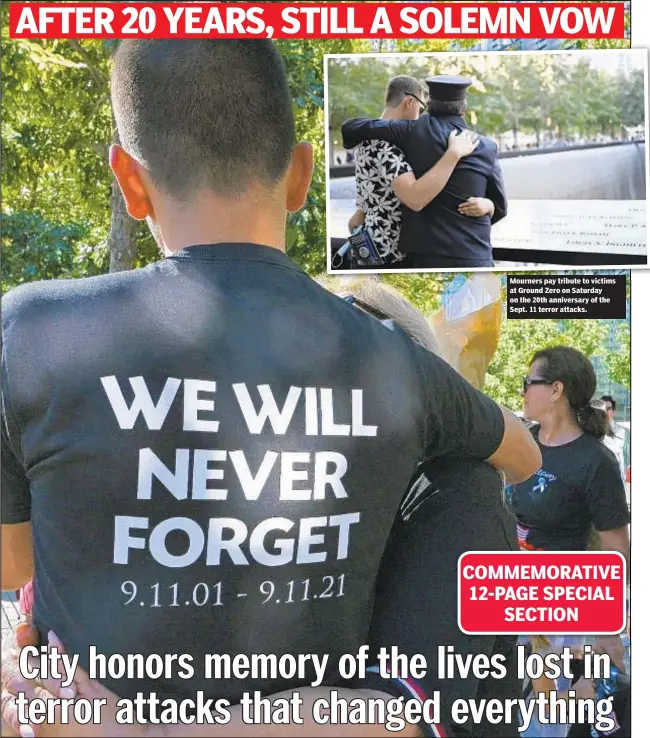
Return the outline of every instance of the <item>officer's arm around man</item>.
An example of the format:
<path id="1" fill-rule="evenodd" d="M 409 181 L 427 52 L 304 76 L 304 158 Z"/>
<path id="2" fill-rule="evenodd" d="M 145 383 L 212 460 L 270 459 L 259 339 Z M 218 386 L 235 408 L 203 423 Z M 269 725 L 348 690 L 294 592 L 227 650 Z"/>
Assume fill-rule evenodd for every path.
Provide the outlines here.
<path id="1" fill-rule="evenodd" d="M 492 174 L 488 180 L 486 197 L 494 203 L 494 213 L 491 219 L 492 224 L 495 224 L 504 218 L 507 214 L 507 199 L 502 172 L 498 157 L 498 153 L 495 149 L 494 162 L 494 166 Z"/>

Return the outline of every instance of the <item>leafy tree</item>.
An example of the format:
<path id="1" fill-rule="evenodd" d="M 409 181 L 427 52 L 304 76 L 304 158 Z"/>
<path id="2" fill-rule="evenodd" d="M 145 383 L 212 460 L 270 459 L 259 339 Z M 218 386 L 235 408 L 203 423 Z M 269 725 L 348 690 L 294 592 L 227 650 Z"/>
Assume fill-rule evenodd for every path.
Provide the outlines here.
<path id="1" fill-rule="evenodd" d="M 109 256 L 104 265 L 114 271 L 134 267 L 138 234 L 144 235 L 144 228 L 128 218 L 123 200 L 106 164 L 109 145 L 113 139 L 113 125 L 109 89 L 110 59 L 114 41 L 57 40 L 49 42 L 3 39 L 4 114 L 2 124 L 5 159 L 3 170 L 4 214 L 39 214 L 41 225 L 56 228 L 68 226 L 95 242 L 99 250 L 98 256 Z M 5 281 L 12 281 L 5 268 Z M 98 257 L 93 263 L 104 264 Z"/>
<path id="2" fill-rule="evenodd" d="M 604 358 L 609 377 L 612 381 L 624 387 L 629 390 L 631 383 L 631 369 L 630 365 L 631 359 L 631 334 L 629 324 L 625 323 L 618 327 L 617 334 L 617 342 L 619 345 L 619 352 L 608 352 Z"/>
<path id="3" fill-rule="evenodd" d="M 428 318 L 440 308 L 443 293 L 448 284 L 453 280 L 456 275 L 452 273 L 446 274 L 401 274 L 385 275 L 383 279 L 400 292 L 422 312 Z"/>
<path id="4" fill-rule="evenodd" d="M 38 250 L 43 244 L 56 242 L 59 237 L 46 231 L 66 228 L 67 244 L 79 257 L 91 245 L 98 251 L 88 263 L 91 274 L 98 268 L 119 270 L 148 263 L 158 258 L 157 248 L 145 225 L 130 219 L 107 164 L 107 154 L 114 132 L 109 93 L 110 59 L 115 43 L 77 40 L 31 41 L 8 39 L 6 22 L 3 26 L 3 47 L 2 66 L 4 101 L 2 124 L 3 150 L 3 216 L 20 216 L 32 224 L 18 245 L 15 234 L 2 240 L 5 253 L 16 245 L 14 258 L 4 259 L 3 272 L 4 284 L 7 288 L 28 278 L 37 279 L 54 276 L 51 269 L 39 271 L 43 259 L 29 256 L 30 243 Z M 307 207 L 290 220 L 287 247 L 292 256 L 312 272 L 324 270 L 325 188 L 323 134 L 323 53 L 353 52 L 355 41 L 282 41 L 277 43 L 285 61 L 294 98 L 297 135 L 313 143 L 317 165 Z M 64 258 L 57 276 L 73 276 Z M 47 230 L 35 234 L 36 226 Z"/>
<path id="5" fill-rule="evenodd" d="M 21 211 L 14 214 L 7 214 L 3 220 L 2 235 L 2 251 L 3 271 L 6 276 L 2 282 L 3 292 L 22 283 L 38 278 L 43 279 L 52 279 L 75 276 L 88 276 L 101 273 L 104 262 L 102 251 L 75 247 L 87 238 L 88 230 L 82 225 L 74 223 L 68 224 L 55 224 L 45 221 L 40 214 Z"/>
<path id="6" fill-rule="evenodd" d="M 499 341 L 496 353 L 488 368 L 484 391 L 495 400 L 516 411 L 521 408 L 520 390 L 523 376 L 527 375 L 533 354 L 538 350 L 555 345 L 571 346 L 582 352 L 589 358 L 603 357 L 612 380 L 629 388 L 629 325 L 622 322 L 617 332 L 621 345 L 619 353 L 606 351 L 607 337 L 611 329 L 611 322 L 603 320 L 565 320 L 509 319 L 505 317 L 505 281 L 503 281 L 502 298 L 504 310 Z M 415 305 L 429 319 L 441 308 L 443 295 L 452 280 L 459 276 L 469 277 L 469 274 L 461 275 L 447 274 L 403 274 L 383 275 L 378 278 L 397 289 Z"/>
<path id="7" fill-rule="evenodd" d="M 521 405 L 520 390 L 523 376 L 527 374 L 533 354 L 538 350 L 554 345 L 564 345 L 573 347 L 582 352 L 589 358 L 602 354 L 604 341 L 608 330 L 608 325 L 605 321 L 589 320 L 575 320 L 559 321 L 526 319 L 522 320 L 506 319 L 503 323 L 497 352 L 489 367 L 484 391 L 497 401 L 517 411 Z"/>
<path id="8" fill-rule="evenodd" d="M 443 73 L 464 75 L 476 80 L 468 95 L 469 121 L 478 132 L 497 137 L 512 131 L 516 146 L 520 133 L 534 133 L 539 145 L 556 137 L 562 139 L 570 136 L 591 137 L 597 134 L 619 135 L 622 125 L 634 127 L 644 123 L 643 98 L 643 72 L 637 69 L 627 78 L 619 74 L 612 74 L 592 67 L 589 58 L 581 59 L 576 63 L 558 55 L 491 57 L 485 54 L 475 60 L 465 56 L 438 55 L 434 57 L 376 58 L 332 60 L 329 65 L 329 93 L 330 135 L 333 143 L 340 144 L 340 127 L 346 118 L 379 114 L 383 107 L 386 82 L 392 75 L 407 74 L 423 81 L 426 76 Z"/>
<path id="9" fill-rule="evenodd" d="M 619 103 L 621 114 L 621 122 L 627 126 L 636 126 L 645 121 L 645 115 L 643 101 L 643 95 L 638 93 L 644 89 L 644 75 L 642 70 L 633 70 L 628 78 L 623 77 L 619 77 Z"/>

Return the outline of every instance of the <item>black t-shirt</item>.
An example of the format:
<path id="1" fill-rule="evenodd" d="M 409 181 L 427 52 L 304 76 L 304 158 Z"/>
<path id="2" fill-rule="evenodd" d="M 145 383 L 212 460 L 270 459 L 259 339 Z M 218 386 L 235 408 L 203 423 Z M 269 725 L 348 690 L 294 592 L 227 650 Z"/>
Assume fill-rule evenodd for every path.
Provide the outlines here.
<path id="1" fill-rule="evenodd" d="M 394 646 L 408 656 L 423 654 L 429 667 L 422 679 L 382 679 L 376 670 L 360 686 L 411 698 L 415 693 L 428 698 L 440 690 L 442 731 L 421 724 L 423 735 L 500 737 L 516 735 L 516 726 L 505 724 L 492 725 L 487 720 L 460 725 L 454 721 L 451 707 L 457 699 L 518 699 L 523 686 L 516 667 L 516 636 L 467 635 L 458 628 L 458 560 L 467 551 L 516 551 L 512 519 L 503 502 L 503 484 L 500 474 L 486 463 L 451 460 L 442 460 L 421 465 L 402 504 L 384 553 L 378 579 L 370 633 L 371 653 Z M 480 654 L 501 656 L 507 672 L 480 680 L 472 675 L 463 678 L 439 673 L 439 646 L 451 647 L 463 659 Z"/>
<path id="2" fill-rule="evenodd" d="M 43 634 L 52 629 L 85 666 L 89 644 L 106 654 L 189 654 L 194 657 L 195 677 L 163 681 L 106 679 L 105 684 L 124 697 L 141 691 L 185 697 L 203 689 L 207 695 L 236 699 L 247 689 L 272 693 L 305 681 L 277 678 L 208 680 L 203 677 L 204 654 L 328 654 L 330 684 L 340 656 L 366 642 L 374 584 L 382 553 L 401 499 L 419 461 L 447 455 L 484 460 L 497 449 L 504 431 L 500 408 L 468 384 L 441 359 L 321 288 L 278 250 L 250 243 L 191 247 L 144 269 L 83 280 L 36 283 L 15 289 L 3 298 L 3 383 L 2 524 L 32 521 L 35 557 L 35 621 Z"/>
<path id="3" fill-rule="evenodd" d="M 616 529 L 629 523 L 629 511 L 617 461 L 612 453 L 595 437 L 584 433 L 572 442 L 559 446 L 546 446 L 540 442 L 538 436 L 539 428 L 535 427 L 532 432 L 542 453 L 542 468 L 526 481 L 511 488 L 511 502 L 517 517 L 517 530 L 520 547 L 532 550 L 585 550 L 592 524 L 599 531 Z"/>

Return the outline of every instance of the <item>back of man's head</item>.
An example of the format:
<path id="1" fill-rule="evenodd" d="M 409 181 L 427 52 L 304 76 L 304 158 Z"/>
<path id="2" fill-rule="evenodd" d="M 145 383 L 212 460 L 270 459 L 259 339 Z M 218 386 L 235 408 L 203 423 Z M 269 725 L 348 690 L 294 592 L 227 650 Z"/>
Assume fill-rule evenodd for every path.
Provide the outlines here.
<path id="1" fill-rule="evenodd" d="M 121 146 L 143 165 L 156 185 L 180 200 L 201 189 L 230 197 L 243 194 L 255 180 L 271 187 L 281 179 L 288 167 L 295 137 L 291 96 L 282 60 L 272 41 L 212 40 L 126 40 L 121 43 L 115 55 L 112 77 L 112 100 Z"/>
<path id="2" fill-rule="evenodd" d="M 467 99 L 450 101 L 444 101 L 430 98 L 427 105 L 427 112 L 434 117 L 441 116 L 446 116 L 463 117 L 467 110 Z"/>
<path id="3" fill-rule="evenodd" d="M 611 410 L 615 411 L 616 409 L 616 401 L 612 395 L 603 395 L 600 399 L 611 407 Z"/>
<path id="4" fill-rule="evenodd" d="M 386 107 L 396 108 L 401 104 L 405 96 L 413 96 L 417 99 L 422 100 L 425 94 L 424 88 L 415 78 L 408 76 L 396 76 L 389 81 L 386 91 L 385 101 Z"/>

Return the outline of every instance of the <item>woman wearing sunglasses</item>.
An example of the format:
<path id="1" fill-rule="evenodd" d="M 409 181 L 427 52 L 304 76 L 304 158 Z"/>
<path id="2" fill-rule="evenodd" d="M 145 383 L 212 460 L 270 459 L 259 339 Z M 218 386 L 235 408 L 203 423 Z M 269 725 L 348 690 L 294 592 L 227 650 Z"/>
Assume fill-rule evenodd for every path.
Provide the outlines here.
<path id="1" fill-rule="evenodd" d="M 531 429 L 542 454 L 542 468 L 527 481 L 509 488 L 508 495 L 517 519 L 517 535 L 520 548 L 526 551 L 554 550 L 559 551 L 581 551 L 596 548 L 621 552 L 628 560 L 629 550 L 629 511 L 617 459 L 603 442 L 609 427 L 607 413 L 591 400 L 596 390 L 596 378 L 592 365 L 583 354 L 572 348 L 558 346 L 539 351 L 534 356 L 521 390 L 525 418 L 537 424 Z M 549 639 L 541 635 L 532 638 L 532 650 L 543 655 L 550 652 L 560 653 L 566 645 L 579 654 L 590 639 L 584 636 L 558 636 Z M 618 636 L 608 638 L 598 637 L 591 645 L 610 653 L 616 665 L 622 670 L 624 665 L 619 653 L 622 647 Z M 556 691 L 559 685 L 543 677 L 532 681 L 532 693 Z M 583 677 L 570 687 L 589 699 L 594 697 L 593 687 Z M 568 735 L 570 725 L 556 725 L 554 735 Z M 626 735 L 617 731 L 611 735 Z"/>
<path id="2" fill-rule="evenodd" d="M 558 346 L 539 351 L 535 354 L 527 376 L 523 380 L 522 394 L 525 418 L 538 424 L 532 431 L 541 451 L 543 463 L 541 469 L 527 481 L 511 488 L 511 503 L 517 518 L 517 534 L 520 547 L 525 550 L 586 550 L 592 525 L 597 530 L 601 549 L 619 551 L 627 558 L 629 551 L 629 510 L 616 458 L 601 442 L 607 431 L 609 422 L 606 413 L 590 404 L 596 389 L 596 378 L 592 365 L 583 354 L 572 348 Z"/>

